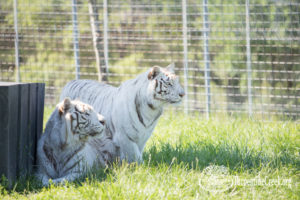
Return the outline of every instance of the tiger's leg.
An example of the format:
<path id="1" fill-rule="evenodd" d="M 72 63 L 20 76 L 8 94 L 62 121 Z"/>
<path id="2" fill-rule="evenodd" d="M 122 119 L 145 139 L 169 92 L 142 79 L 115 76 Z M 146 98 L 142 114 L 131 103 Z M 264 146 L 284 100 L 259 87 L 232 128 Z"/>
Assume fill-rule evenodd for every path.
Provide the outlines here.
<path id="1" fill-rule="evenodd" d="M 77 157 L 73 159 L 72 159 L 65 165 L 63 170 L 62 171 L 65 169 L 71 169 L 64 173 L 65 175 L 59 178 L 54 179 L 52 180 L 54 184 L 62 183 L 67 181 L 69 182 L 73 181 L 81 176 L 87 172 L 87 163 L 83 160 L 82 155 L 77 155 Z"/>
<path id="2" fill-rule="evenodd" d="M 41 180 L 43 186 L 47 186 L 49 183 L 49 177 L 47 175 L 39 173 L 39 174 L 36 175 L 39 180 Z"/>
<path id="3" fill-rule="evenodd" d="M 118 134 L 119 137 L 114 137 L 114 142 L 120 146 L 120 157 L 121 161 L 124 160 L 128 161 L 130 163 L 134 162 L 143 163 L 142 155 L 137 144 L 126 136 Z"/>

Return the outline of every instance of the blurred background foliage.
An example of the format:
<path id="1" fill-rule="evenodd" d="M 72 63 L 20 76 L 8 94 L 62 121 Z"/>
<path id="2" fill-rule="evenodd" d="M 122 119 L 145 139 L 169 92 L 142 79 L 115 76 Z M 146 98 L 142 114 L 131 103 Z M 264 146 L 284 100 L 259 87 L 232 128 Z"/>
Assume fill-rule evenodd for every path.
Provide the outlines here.
<path id="1" fill-rule="evenodd" d="M 253 110 L 263 115 L 281 114 L 299 119 L 299 93 L 300 49 L 299 0 L 293 1 L 250 0 L 250 30 L 251 46 Z M 154 65 L 166 66 L 171 62 L 175 62 L 176 68 L 176 73 L 183 77 L 182 7 L 182 1 L 160 0 L 128 0 L 122 1 L 108 1 L 109 69 L 106 74 L 110 84 L 117 85 Z M 47 87 L 46 94 L 47 105 L 57 103 L 60 90 L 68 81 L 75 78 L 75 69 L 73 48 L 72 1 L 52 0 L 18 0 L 19 40 L 20 63 L 21 77 L 22 82 L 45 82 Z M 212 98 L 211 111 L 233 113 L 247 112 L 247 86 L 245 0 L 215 0 L 208 2 L 209 19 L 210 25 L 209 39 L 211 87 Z M 203 12 L 202 1 L 194 0 L 187 0 L 188 42 L 188 83 L 189 109 L 203 112 L 205 108 L 204 65 L 203 58 Z M 15 81 L 13 0 L 8 0 L 0 2 L 0 81 Z M 97 68 L 95 58 L 88 5 L 90 1 L 86 0 L 78 0 L 78 21 L 80 36 L 79 40 L 80 58 L 80 71 L 81 79 L 97 79 Z M 97 0 L 97 6 L 99 14 L 100 38 L 103 39 L 103 0 Z"/>

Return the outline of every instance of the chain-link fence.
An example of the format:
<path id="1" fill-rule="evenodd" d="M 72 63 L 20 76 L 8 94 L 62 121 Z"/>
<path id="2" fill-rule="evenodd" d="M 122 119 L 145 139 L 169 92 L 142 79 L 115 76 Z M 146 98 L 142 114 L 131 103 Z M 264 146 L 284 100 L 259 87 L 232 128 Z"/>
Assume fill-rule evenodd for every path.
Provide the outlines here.
<path id="1" fill-rule="evenodd" d="M 298 119 L 300 115 L 300 77 L 300 0 L 241 0 L 237 1 L 205 0 L 126 0 L 122 1 L 94 0 L 67 0 L 9 0 L 0 2 L 0 81 L 46 82 L 46 104 L 56 104 L 62 87 L 70 80 L 77 78 L 101 80 L 116 85 L 141 73 L 153 65 L 166 66 L 172 62 L 176 64 L 176 72 L 180 77 L 187 94 L 184 103 L 179 108 L 187 112 L 196 111 L 203 113 L 240 113 L 260 115 L 266 117 L 275 115 Z"/>

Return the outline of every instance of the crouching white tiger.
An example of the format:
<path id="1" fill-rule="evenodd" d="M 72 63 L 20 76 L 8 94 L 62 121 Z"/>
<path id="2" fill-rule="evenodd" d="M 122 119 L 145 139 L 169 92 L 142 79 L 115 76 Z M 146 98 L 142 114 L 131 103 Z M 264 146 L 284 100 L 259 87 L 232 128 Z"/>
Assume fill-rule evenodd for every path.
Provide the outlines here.
<path id="1" fill-rule="evenodd" d="M 170 104 L 176 104 L 180 102 L 185 94 L 179 82 L 179 78 L 174 74 L 174 63 L 165 68 L 155 66 L 133 79 L 123 82 L 119 87 L 115 87 L 105 84 L 90 80 L 75 80 L 68 83 L 63 90 L 60 98 L 62 99 L 68 96 L 72 99 L 78 99 L 93 106 L 97 112 L 101 113 L 106 117 L 107 125 L 113 135 L 113 139 L 120 147 L 120 154 L 121 160 L 125 159 L 130 162 L 142 162 L 142 155 L 145 144 L 151 135 L 163 110 L 164 106 Z"/>
<path id="2" fill-rule="evenodd" d="M 119 153 L 119 149 L 112 140 L 111 134 L 105 128 L 103 116 L 96 113 L 92 107 L 79 101 L 72 101 L 68 98 L 66 98 L 60 103 L 59 103 L 47 122 L 45 132 L 38 142 L 37 156 L 38 160 L 38 176 L 42 181 L 44 185 L 48 184 L 49 179 L 52 179 L 55 184 L 65 180 L 72 181 L 80 176 L 93 166 L 99 166 L 103 167 L 116 159 Z"/>

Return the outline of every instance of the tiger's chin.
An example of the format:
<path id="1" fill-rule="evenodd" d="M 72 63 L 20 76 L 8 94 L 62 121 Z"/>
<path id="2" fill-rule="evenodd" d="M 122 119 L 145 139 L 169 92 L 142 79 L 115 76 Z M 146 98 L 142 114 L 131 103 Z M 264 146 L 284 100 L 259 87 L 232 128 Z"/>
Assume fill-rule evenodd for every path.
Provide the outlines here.
<path id="1" fill-rule="evenodd" d="M 179 101 L 169 101 L 169 103 L 175 106 L 179 106 L 181 104 L 182 100 L 177 100 Z"/>
<path id="2" fill-rule="evenodd" d="M 179 105 L 182 101 L 182 99 L 172 100 L 166 99 L 155 97 L 154 99 L 162 103 L 166 103 L 174 105 Z"/>
<path id="3" fill-rule="evenodd" d="M 104 132 L 103 128 L 101 131 L 93 131 L 85 135 L 81 135 L 84 137 L 93 139 L 94 138 L 100 139 L 104 137 L 104 135 L 103 130 Z"/>
<path id="4" fill-rule="evenodd" d="M 167 102 L 173 105 L 176 105 L 181 103 L 182 102 L 182 98 L 170 98 L 166 99 Z"/>

